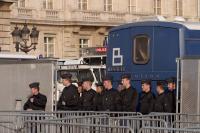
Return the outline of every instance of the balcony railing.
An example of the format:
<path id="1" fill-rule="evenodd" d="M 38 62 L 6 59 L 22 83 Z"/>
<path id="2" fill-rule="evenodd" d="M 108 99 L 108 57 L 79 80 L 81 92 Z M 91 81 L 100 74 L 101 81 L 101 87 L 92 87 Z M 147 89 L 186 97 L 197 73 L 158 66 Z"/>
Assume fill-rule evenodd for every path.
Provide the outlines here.
<path id="1" fill-rule="evenodd" d="M 55 10 L 46 10 L 45 14 L 46 12 L 46 18 L 55 19 L 59 18 L 59 11 Z"/>
<path id="2" fill-rule="evenodd" d="M 28 17 L 32 17 L 33 15 L 33 9 L 22 8 L 18 8 L 17 12 L 18 10 L 18 16 Z"/>
<path id="3" fill-rule="evenodd" d="M 125 15 L 127 14 L 123 13 L 109 12 L 92 11 L 84 11 L 76 10 L 71 12 L 73 13 L 71 14 L 72 18 L 71 19 L 75 21 L 88 21 L 95 22 L 93 21 L 104 22 L 121 22 L 125 21 Z"/>

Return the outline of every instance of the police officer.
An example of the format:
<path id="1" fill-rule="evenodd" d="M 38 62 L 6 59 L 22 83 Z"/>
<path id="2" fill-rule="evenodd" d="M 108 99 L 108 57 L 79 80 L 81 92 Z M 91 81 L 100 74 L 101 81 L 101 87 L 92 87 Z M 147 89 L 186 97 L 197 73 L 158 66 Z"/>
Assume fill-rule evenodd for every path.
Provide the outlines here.
<path id="1" fill-rule="evenodd" d="M 103 82 L 103 83 L 105 90 L 103 93 L 102 100 L 102 110 L 105 111 L 119 111 L 121 107 L 120 102 L 121 104 L 119 93 L 116 89 L 113 88 L 112 83 L 112 78 L 113 80 L 112 76 L 107 75 L 107 76 L 104 77 Z"/>
<path id="2" fill-rule="evenodd" d="M 120 93 L 121 98 L 122 102 L 122 111 L 129 112 L 136 112 L 137 101 L 138 95 L 138 94 L 135 88 L 132 87 L 131 82 L 131 75 L 129 74 L 123 74 L 121 77 L 122 83 L 124 87 L 124 88 Z"/>
<path id="3" fill-rule="evenodd" d="M 170 113 L 176 113 L 176 78 L 174 77 L 172 77 L 167 80 L 168 84 L 168 90 L 166 94 L 167 98 L 169 102 Z"/>
<path id="4" fill-rule="evenodd" d="M 156 96 L 154 106 L 154 112 L 170 112 L 169 102 L 168 101 L 166 95 L 164 91 L 164 82 L 160 81 L 158 81 L 157 84 L 156 90 L 158 95 Z"/>
<path id="5" fill-rule="evenodd" d="M 31 89 L 32 94 L 24 105 L 24 110 L 43 110 L 44 112 L 46 105 L 47 101 L 47 97 L 39 92 L 39 88 L 40 90 L 39 85 L 41 83 L 37 82 L 36 82 L 29 84 L 29 86 Z"/>
<path id="6" fill-rule="evenodd" d="M 69 74 L 65 74 L 61 76 L 63 83 L 64 87 L 65 86 L 57 104 L 57 110 L 78 110 L 79 95 L 77 87 L 71 83 L 71 79 L 72 75 L 68 73 Z"/>
<path id="7" fill-rule="evenodd" d="M 94 110 L 94 98 L 96 94 L 95 89 L 94 91 L 91 87 L 92 85 L 92 81 L 89 79 L 84 79 L 83 82 L 82 86 L 84 91 L 83 91 L 81 99 L 81 109 L 79 110 L 83 110 L 90 111 Z"/>
<path id="8" fill-rule="evenodd" d="M 148 113 L 153 112 L 154 102 L 154 96 L 152 92 L 151 91 L 151 81 L 149 80 L 142 80 L 141 85 L 142 83 L 142 92 L 139 99 L 139 111 L 143 114 L 150 114 Z"/>
<path id="9" fill-rule="evenodd" d="M 103 85 L 100 81 L 99 83 L 94 84 L 96 85 L 96 94 L 94 99 L 94 103 L 95 107 L 94 110 L 97 111 L 102 111 L 103 110 L 102 107 L 102 97 L 103 91 L 104 87 L 103 89 Z"/>

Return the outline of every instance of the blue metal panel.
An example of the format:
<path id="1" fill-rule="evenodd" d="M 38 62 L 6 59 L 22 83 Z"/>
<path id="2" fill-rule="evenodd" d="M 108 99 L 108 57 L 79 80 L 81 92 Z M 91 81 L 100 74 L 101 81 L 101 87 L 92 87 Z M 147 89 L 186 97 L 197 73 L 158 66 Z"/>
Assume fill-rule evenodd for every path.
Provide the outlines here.
<path id="1" fill-rule="evenodd" d="M 176 72 L 176 58 L 179 57 L 179 31 L 178 29 L 161 27 L 155 27 L 154 34 L 155 38 L 154 39 L 153 58 L 153 71 L 162 73 L 163 72 Z"/>

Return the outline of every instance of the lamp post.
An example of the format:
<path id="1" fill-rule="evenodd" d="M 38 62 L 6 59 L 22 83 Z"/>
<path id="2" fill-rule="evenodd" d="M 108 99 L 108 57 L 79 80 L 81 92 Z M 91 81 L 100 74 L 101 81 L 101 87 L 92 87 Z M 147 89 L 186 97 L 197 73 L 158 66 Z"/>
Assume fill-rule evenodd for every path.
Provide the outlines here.
<path id="1" fill-rule="evenodd" d="M 39 32 L 35 26 L 34 25 L 30 34 L 30 31 L 27 26 L 27 24 L 24 24 L 24 26 L 21 31 L 17 26 L 16 26 L 12 33 L 11 32 L 13 39 L 13 43 L 15 44 L 16 52 L 20 52 L 18 51 L 20 50 L 24 52 L 27 53 L 32 50 L 36 50 L 36 46 L 38 43 Z M 27 43 L 29 40 L 29 36 L 31 39 L 31 43 L 29 46 Z"/>

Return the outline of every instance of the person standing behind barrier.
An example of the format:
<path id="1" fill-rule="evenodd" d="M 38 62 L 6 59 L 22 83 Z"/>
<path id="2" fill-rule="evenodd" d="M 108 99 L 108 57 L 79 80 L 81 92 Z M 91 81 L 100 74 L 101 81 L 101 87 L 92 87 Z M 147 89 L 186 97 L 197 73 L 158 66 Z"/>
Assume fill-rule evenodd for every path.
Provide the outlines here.
<path id="1" fill-rule="evenodd" d="M 44 112 L 46 105 L 47 101 L 47 97 L 39 92 L 39 88 L 40 90 L 39 85 L 41 83 L 37 82 L 36 82 L 29 84 L 30 89 L 31 87 L 31 93 L 32 93 L 28 100 L 27 101 L 24 105 L 23 109 L 26 110 L 43 110 Z"/>
<path id="2" fill-rule="evenodd" d="M 157 84 L 156 90 L 158 95 L 156 97 L 154 105 L 154 112 L 169 112 L 170 110 L 169 103 L 166 96 L 164 89 L 164 83 L 162 81 L 158 81 Z"/>
<path id="3" fill-rule="evenodd" d="M 94 103 L 95 107 L 94 110 L 97 111 L 102 111 L 103 110 L 102 107 L 102 99 L 103 91 L 104 87 L 103 89 L 103 84 L 101 83 L 96 83 L 96 94 L 94 99 Z"/>
<path id="4" fill-rule="evenodd" d="M 102 110 L 105 111 L 120 111 L 121 107 L 120 102 L 121 104 L 119 93 L 116 89 L 113 88 L 112 84 L 112 80 L 113 80 L 112 76 L 108 76 L 108 75 L 104 77 L 103 81 L 103 85 L 105 89 L 104 93 L 103 91 L 102 100 Z"/>
<path id="5" fill-rule="evenodd" d="M 129 112 L 136 112 L 137 102 L 138 97 L 138 93 L 137 93 L 136 89 L 131 86 L 131 75 L 129 74 L 125 74 L 121 76 L 122 83 L 124 87 L 124 88 L 120 93 L 121 98 L 122 102 L 122 111 Z"/>
<path id="6" fill-rule="evenodd" d="M 85 79 L 84 81 L 83 79 L 83 83 L 82 86 L 84 91 L 83 91 L 81 99 L 81 106 L 80 110 L 90 111 L 94 110 L 94 98 L 96 94 L 95 89 L 94 91 L 91 87 L 92 85 L 92 81 L 89 79 Z"/>
<path id="7" fill-rule="evenodd" d="M 64 87 L 65 86 L 57 104 L 57 110 L 78 110 L 79 95 L 77 87 L 71 83 L 71 79 L 72 75 L 70 74 L 65 74 L 61 76 L 63 83 Z"/>
<path id="8" fill-rule="evenodd" d="M 142 83 L 142 92 L 139 99 L 139 106 L 140 104 L 139 109 L 139 111 L 143 114 L 148 114 L 152 112 L 153 112 L 154 102 L 154 96 L 152 92 L 151 91 L 151 81 L 149 80 L 142 80 L 141 85 Z"/>
<path id="9" fill-rule="evenodd" d="M 174 77 L 172 77 L 167 80 L 168 84 L 168 90 L 166 94 L 166 96 L 169 102 L 170 113 L 176 113 L 176 78 Z"/>

